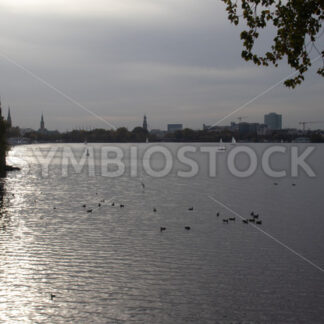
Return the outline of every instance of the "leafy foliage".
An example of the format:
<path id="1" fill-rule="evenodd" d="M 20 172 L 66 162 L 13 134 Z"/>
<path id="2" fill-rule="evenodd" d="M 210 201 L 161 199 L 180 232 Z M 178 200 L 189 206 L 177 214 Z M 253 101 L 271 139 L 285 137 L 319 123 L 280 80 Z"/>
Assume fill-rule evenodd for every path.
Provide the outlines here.
<path id="1" fill-rule="evenodd" d="M 323 64 L 316 72 L 324 77 L 324 51 L 316 46 L 316 42 L 322 35 L 321 29 L 324 16 L 324 0 L 288 0 L 284 1 L 280 0 L 221 0 L 227 5 L 228 19 L 237 26 L 241 18 L 246 24 L 248 28 L 241 33 L 244 48 L 241 54 L 244 59 L 259 65 L 269 66 L 269 62 L 275 66 L 278 66 L 278 62 L 286 56 L 288 63 L 296 72 L 296 76 L 285 81 L 285 86 L 293 88 L 304 80 L 304 73 L 309 69 L 312 64 L 310 54 L 313 50 L 322 56 Z M 270 50 L 260 56 L 254 52 L 255 42 L 259 37 L 261 29 L 274 25 L 276 33 Z"/>

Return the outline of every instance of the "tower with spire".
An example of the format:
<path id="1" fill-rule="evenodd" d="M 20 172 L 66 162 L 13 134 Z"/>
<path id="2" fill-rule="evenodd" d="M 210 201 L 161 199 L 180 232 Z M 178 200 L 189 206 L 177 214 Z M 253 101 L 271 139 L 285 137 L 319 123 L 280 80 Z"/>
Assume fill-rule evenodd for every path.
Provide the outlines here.
<path id="1" fill-rule="evenodd" d="M 146 132 L 148 130 L 147 119 L 146 115 L 144 115 L 143 124 L 143 128 Z"/>
<path id="2" fill-rule="evenodd" d="M 41 117 L 40 126 L 40 131 L 45 131 L 45 125 L 43 113 L 42 113 Z"/>
<path id="3" fill-rule="evenodd" d="M 7 122 L 8 127 L 11 128 L 12 126 L 12 121 L 11 116 L 10 107 L 8 107 L 8 111 Z"/>

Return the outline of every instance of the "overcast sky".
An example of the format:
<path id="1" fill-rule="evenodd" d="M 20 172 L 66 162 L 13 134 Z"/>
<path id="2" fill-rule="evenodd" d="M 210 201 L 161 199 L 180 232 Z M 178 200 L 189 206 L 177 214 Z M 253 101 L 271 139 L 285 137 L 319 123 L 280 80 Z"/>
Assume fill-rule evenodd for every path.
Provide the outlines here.
<path id="1" fill-rule="evenodd" d="M 201 128 L 203 123 L 213 124 L 292 72 L 284 63 L 278 68 L 259 68 L 240 59 L 241 43 L 239 36 L 242 27 L 235 27 L 228 22 L 224 4 L 219 0 L 23 0 L 0 0 L 0 92 L 4 114 L 10 104 L 14 126 L 37 128 L 43 111 L 47 129 L 63 130 L 78 128 L 109 127 L 106 123 L 85 111 L 40 81 L 38 77 L 117 127 L 125 126 L 130 129 L 142 123 L 143 115 L 147 114 L 149 127 L 165 129 L 167 123 L 181 123 L 190 128 Z M 324 79 L 316 75 L 316 69 L 320 64 L 320 60 L 306 75 L 306 81 L 294 91 L 280 85 L 221 124 L 228 124 L 241 116 L 247 116 L 246 122 L 263 122 L 263 114 L 274 111 L 282 114 L 284 127 L 298 127 L 298 121 L 319 120 L 324 121 L 323 104 Z M 270 46 L 270 37 L 266 34 L 261 49 Z"/>

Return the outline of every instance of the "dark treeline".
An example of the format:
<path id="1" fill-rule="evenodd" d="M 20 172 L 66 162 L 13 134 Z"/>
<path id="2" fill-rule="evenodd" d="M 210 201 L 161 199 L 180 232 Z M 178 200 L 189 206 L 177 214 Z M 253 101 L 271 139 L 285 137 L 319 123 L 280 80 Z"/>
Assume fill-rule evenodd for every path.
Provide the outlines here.
<path id="1" fill-rule="evenodd" d="M 311 142 L 324 142 L 323 132 L 319 131 L 308 131 L 304 133 L 298 133 L 292 134 L 287 130 L 274 131 L 270 134 L 266 135 L 260 135 L 256 133 L 241 133 L 228 130 L 215 131 L 205 130 L 193 130 L 188 128 L 171 133 L 166 133 L 161 136 L 149 133 L 141 127 L 137 127 L 130 131 L 126 128 L 122 127 L 115 130 L 96 129 L 87 131 L 85 130 L 75 130 L 63 133 L 55 132 L 31 132 L 24 135 L 33 142 L 70 142 L 74 143 L 85 142 L 106 142 L 110 143 L 119 142 L 144 142 L 148 139 L 151 142 L 218 142 L 222 139 L 225 142 L 231 142 L 233 136 L 237 141 L 244 142 L 291 142 L 300 136 L 309 138 Z M 17 128 L 14 132 L 17 136 Z"/>
<path id="2" fill-rule="evenodd" d="M 128 131 L 126 127 L 122 127 L 115 130 L 95 129 L 87 131 L 85 130 L 75 130 L 68 132 L 63 133 L 55 132 L 31 132 L 24 135 L 33 141 L 42 142 L 52 141 L 61 142 L 75 142 L 75 143 L 88 141 L 86 142 L 145 142 L 147 138 L 151 141 L 155 141 L 156 137 L 150 134 L 145 130 L 141 127 L 135 127 L 132 131 Z"/>

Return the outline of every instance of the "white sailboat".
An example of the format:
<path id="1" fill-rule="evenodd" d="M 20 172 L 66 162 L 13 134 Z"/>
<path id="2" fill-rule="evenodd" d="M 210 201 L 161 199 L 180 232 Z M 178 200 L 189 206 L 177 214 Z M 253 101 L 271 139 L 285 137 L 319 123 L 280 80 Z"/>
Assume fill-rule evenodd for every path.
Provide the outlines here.
<path id="1" fill-rule="evenodd" d="M 218 150 L 222 151 L 226 151 L 226 146 L 224 145 L 223 144 L 222 138 L 220 138 L 220 143 L 219 141 L 220 145 L 219 147 L 218 145 Z"/>
<path id="2" fill-rule="evenodd" d="M 234 145 L 236 144 L 236 140 L 233 136 L 232 139 L 232 140 L 231 144 Z"/>

